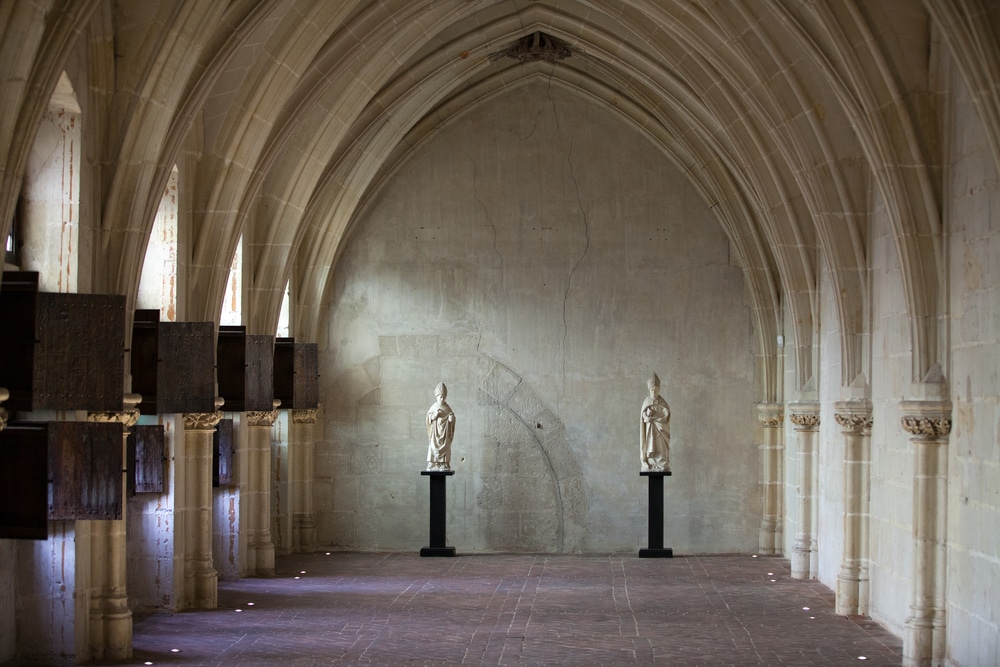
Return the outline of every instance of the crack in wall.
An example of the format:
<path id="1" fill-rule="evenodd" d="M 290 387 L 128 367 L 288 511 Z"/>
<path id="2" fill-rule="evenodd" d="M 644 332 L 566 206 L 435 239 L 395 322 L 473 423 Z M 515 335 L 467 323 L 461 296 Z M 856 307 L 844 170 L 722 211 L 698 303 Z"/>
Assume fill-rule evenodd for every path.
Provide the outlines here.
<path id="1" fill-rule="evenodd" d="M 558 474 L 542 439 L 535 434 L 535 429 L 510 403 L 512 399 L 524 385 L 523 379 L 512 371 L 507 369 L 517 380 L 516 386 L 501 406 L 506 409 L 520 422 L 536 442 L 544 460 L 552 480 L 556 506 L 557 528 L 557 553 L 564 553 L 565 520 L 562 494 Z M 493 360 L 496 364 L 500 363 Z"/>
<path id="2" fill-rule="evenodd" d="M 563 333 L 561 366 L 564 383 L 566 375 L 566 362 L 568 330 L 567 313 L 568 300 L 574 275 L 588 252 L 590 243 L 589 228 L 589 221 L 586 210 L 582 202 L 579 183 L 576 176 L 573 161 L 573 150 L 574 146 L 572 134 L 564 130 L 560 122 L 556 105 L 551 93 L 551 79 L 546 89 L 558 132 L 567 136 L 569 141 L 569 150 L 566 158 L 569 168 L 569 173 L 574 185 L 576 197 L 582 220 L 585 244 L 582 252 L 570 270 L 563 297 L 562 312 Z"/>
<path id="3" fill-rule="evenodd" d="M 491 217 L 485 203 L 481 198 L 479 194 L 478 181 L 478 164 L 467 152 L 466 155 L 472 164 L 473 170 L 473 195 L 475 200 L 480 206 L 487 221 L 490 225 L 493 233 L 493 249 L 499 260 L 499 267 L 501 274 L 501 285 L 503 280 L 504 263 L 504 259 L 498 248 L 498 233 L 496 224 Z"/>

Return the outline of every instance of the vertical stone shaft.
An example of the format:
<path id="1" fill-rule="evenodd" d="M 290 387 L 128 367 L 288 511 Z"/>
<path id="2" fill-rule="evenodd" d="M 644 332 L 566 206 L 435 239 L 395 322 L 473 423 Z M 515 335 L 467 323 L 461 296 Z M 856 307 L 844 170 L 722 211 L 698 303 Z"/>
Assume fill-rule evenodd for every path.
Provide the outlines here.
<path id="1" fill-rule="evenodd" d="M 845 453 L 843 465 L 844 508 L 843 527 L 843 552 L 836 590 L 836 613 L 843 615 L 863 615 L 868 613 L 869 589 L 868 545 L 870 466 L 871 405 L 868 401 L 837 402 L 835 418 L 842 428 L 845 440 Z"/>
<path id="2" fill-rule="evenodd" d="M 312 491 L 314 472 L 314 428 L 317 410 L 313 409 L 292 411 L 289 435 L 289 443 L 293 507 L 292 508 L 292 547 L 294 552 L 310 552 L 315 549 L 316 533 L 312 501 Z"/>
<path id="3" fill-rule="evenodd" d="M 90 632 L 90 654 L 95 659 L 117 660 L 130 658 L 132 654 L 132 615 L 128 604 L 127 585 L 126 499 L 122 497 L 122 519 L 91 522 L 91 573 L 92 591 L 89 614 Z M 123 423 L 122 460 L 126 462 L 128 430 L 138 421 L 139 413 L 136 406 L 142 400 L 137 394 L 127 394 L 124 399 L 124 410 L 120 412 L 95 412 L 87 414 L 89 421 Z M 122 489 L 128 488 L 123 466 L 122 475 Z"/>
<path id="4" fill-rule="evenodd" d="M 248 551 L 247 564 L 250 575 L 261 576 L 271 576 L 274 572 L 275 549 L 271 536 L 270 500 L 271 496 L 271 428 L 277 417 L 277 409 L 269 411 L 246 411 L 248 429 L 248 483 L 245 488 L 248 504 Z"/>
<path id="5" fill-rule="evenodd" d="M 819 422 L 819 406 L 815 403 L 795 403 L 790 406 L 790 419 L 795 426 L 799 451 L 798 464 L 798 526 L 791 561 L 791 574 L 793 578 L 808 579 L 817 577 L 817 551 L 816 520 L 817 508 L 815 500 L 817 481 L 817 445 Z"/>
<path id="6" fill-rule="evenodd" d="M 766 555 L 776 555 L 781 553 L 783 538 L 783 477 L 781 431 L 783 419 L 783 407 L 779 404 L 758 404 L 758 419 L 763 427 L 763 440 L 759 448 L 761 465 L 762 510 L 762 520 L 759 532 L 759 553 Z"/>
<path id="7" fill-rule="evenodd" d="M 214 568 L 212 556 L 213 504 L 212 482 L 213 450 L 213 434 L 216 426 L 222 417 L 222 413 L 218 411 L 213 413 L 189 413 L 184 415 L 185 440 L 184 538 L 184 600 L 180 607 L 210 609 L 217 607 L 217 573 Z"/>
<path id="8" fill-rule="evenodd" d="M 948 440 L 951 426 L 950 403 L 938 401 L 908 401 L 903 403 L 902 427 L 913 436 L 911 440 L 914 444 L 913 526 L 913 578 L 910 616 L 906 619 L 903 652 L 903 665 L 908 667 L 945 665 L 946 649 L 946 571 Z"/>

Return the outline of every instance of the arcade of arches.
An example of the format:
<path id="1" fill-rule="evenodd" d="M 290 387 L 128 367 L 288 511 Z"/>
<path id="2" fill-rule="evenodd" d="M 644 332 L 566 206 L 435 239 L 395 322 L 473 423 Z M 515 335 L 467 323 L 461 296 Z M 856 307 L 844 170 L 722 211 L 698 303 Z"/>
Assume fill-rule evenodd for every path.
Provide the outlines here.
<path id="1" fill-rule="evenodd" d="M 426 542 L 425 412 L 442 380 L 457 418 L 449 492 L 448 537 L 460 552 L 628 553 L 645 543 L 645 481 L 638 476 L 639 409 L 654 372 L 673 413 L 665 534 L 677 554 L 758 553 L 788 557 L 794 577 L 819 580 L 836 593 L 838 614 L 869 615 L 903 641 L 905 665 L 995 665 L 1000 649 L 1000 4 L 989 0 L 358 0 L 6 0 L 0 4 L 0 232 L 8 241 L 0 294 L 22 294 L 25 276 L 37 277 L 37 294 L 115 295 L 123 337 L 114 405 L 18 403 L 13 349 L 0 349 L 1 454 L 9 461 L 22 424 L 112 424 L 120 434 L 156 426 L 163 445 L 160 486 L 123 487 L 117 518 L 49 518 L 35 539 L 0 539 L 0 661 L 82 662 L 130 656 L 133 612 L 213 607 L 220 579 L 269 575 L 276 555 L 315 550 L 416 551 Z M 271 350 L 291 337 L 315 383 L 316 403 L 243 402 L 223 379 L 222 344 L 233 331 L 268 360 L 257 367 L 271 392 Z M 170 409 L 166 394 L 195 395 L 186 384 L 139 392 L 135 334 L 152 314 L 185 344 L 207 330 L 211 355 L 187 366 L 192 374 L 209 369 L 207 403 Z M 226 423 L 233 459 L 214 487 L 212 444 Z M 56 355 L 64 361 L 102 351 L 73 343 Z M 2 327 L 13 331 L 24 311 L 3 306 Z"/>

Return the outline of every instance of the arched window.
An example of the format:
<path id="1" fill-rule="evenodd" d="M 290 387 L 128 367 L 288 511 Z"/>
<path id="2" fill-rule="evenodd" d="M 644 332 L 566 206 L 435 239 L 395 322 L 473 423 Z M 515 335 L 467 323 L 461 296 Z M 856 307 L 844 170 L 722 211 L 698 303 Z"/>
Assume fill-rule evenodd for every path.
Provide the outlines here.
<path id="1" fill-rule="evenodd" d="M 81 136 L 81 111 L 72 85 L 64 72 L 60 78 L 38 130 L 27 162 L 18 209 L 20 243 L 14 238 L 13 245 L 21 270 L 38 271 L 40 290 L 51 292 L 78 292 L 80 235 L 79 210 Z"/>
<path id="2" fill-rule="evenodd" d="M 243 239 L 241 235 L 232 261 L 220 318 L 220 326 L 237 326 L 242 324 L 243 280 Z"/>
<path id="3" fill-rule="evenodd" d="M 168 179 L 153 225 L 145 253 L 137 298 L 137 306 L 141 309 L 159 309 L 161 321 L 177 321 L 177 304 L 178 273 L 177 261 L 178 249 L 178 172 L 175 166 Z"/>

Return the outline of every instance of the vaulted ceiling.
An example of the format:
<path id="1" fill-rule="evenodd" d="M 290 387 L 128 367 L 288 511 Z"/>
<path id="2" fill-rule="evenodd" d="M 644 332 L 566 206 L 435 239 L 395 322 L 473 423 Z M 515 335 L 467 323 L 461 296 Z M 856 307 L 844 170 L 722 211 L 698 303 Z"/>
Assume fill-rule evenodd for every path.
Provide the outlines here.
<path id="1" fill-rule="evenodd" d="M 0 210 L 5 231 L 16 201 L 31 136 L 62 70 L 75 71 L 95 173 L 84 189 L 92 199 L 102 258 L 94 283 L 102 290 L 134 295 L 149 230 L 170 170 L 179 166 L 184 210 L 191 216 L 187 320 L 216 320 L 233 252 L 241 235 L 251 271 L 247 325 L 253 330 L 273 333 L 287 280 L 294 286 L 296 337 L 316 340 L 323 328 L 321 307 L 337 258 L 361 210 L 410 151 L 458 114 L 466 113 L 525 81 L 540 79 L 604 104 L 649 138 L 694 185 L 725 230 L 746 278 L 763 355 L 773 354 L 784 311 L 793 327 L 798 379 L 805 384 L 814 374 L 818 276 L 823 263 L 830 267 L 843 341 L 843 384 L 862 371 L 870 260 L 866 255 L 872 210 L 885 209 L 900 257 L 914 342 L 914 377 L 920 377 L 936 360 L 934 317 L 940 312 L 941 112 L 940 49 L 948 49 L 973 97 L 1000 167 L 1000 3 L 983 0 L 629 0 L 405 0 L 316 2 L 312 0 L 41 0 L 0 5 L 0 155 Z M 776 377 L 765 379 L 772 394 Z"/>

